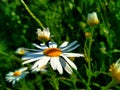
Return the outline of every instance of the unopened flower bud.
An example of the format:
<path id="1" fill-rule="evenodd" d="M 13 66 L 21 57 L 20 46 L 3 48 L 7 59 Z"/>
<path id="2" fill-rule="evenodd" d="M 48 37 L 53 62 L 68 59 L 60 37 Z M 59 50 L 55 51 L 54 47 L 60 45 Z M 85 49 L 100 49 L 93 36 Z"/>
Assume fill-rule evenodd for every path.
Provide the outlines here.
<path id="1" fill-rule="evenodd" d="M 93 13 L 89 13 L 87 17 L 87 24 L 92 26 L 95 25 L 99 24 L 99 20 L 97 16 L 96 12 L 91 12 Z"/>
<path id="2" fill-rule="evenodd" d="M 38 36 L 38 40 L 42 42 L 46 42 L 50 40 L 50 35 L 49 28 L 44 28 L 42 32 L 41 29 L 37 29 L 37 32 L 36 32 Z"/>

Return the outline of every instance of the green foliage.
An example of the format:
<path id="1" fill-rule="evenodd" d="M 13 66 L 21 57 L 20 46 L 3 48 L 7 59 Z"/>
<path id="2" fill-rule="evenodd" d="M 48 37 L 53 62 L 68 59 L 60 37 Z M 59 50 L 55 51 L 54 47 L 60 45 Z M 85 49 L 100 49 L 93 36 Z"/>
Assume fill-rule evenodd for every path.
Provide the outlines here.
<path id="1" fill-rule="evenodd" d="M 62 89 L 71 90 L 78 90 L 87 89 L 89 90 L 87 82 L 89 75 L 91 80 L 90 79 L 89 85 L 91 88 L 91 90 L 96 90 L 101 89 L 102 86 L 106 86 L 110 82 L 111 78 L 109 74 L 109 69 L 110 65 L 118 60 L 120 52 L 120 39 L 119 41 L 120 35 L 120 0 L 24 0 L 27 5 L 32 12 L 42 23 L 45 27 L 49 27 L 51 34 L 53 35 L 52 40 L 53 40 L 60 44 L 64 41 L 68 41 L 70 42 L 76 40 L 80 43 L 81 47 L 75 51 L 84 53 L 84 47 L 86 39 L 85 34 L 86 32 L 90 32 L 90 29 L 86 22 L 87 17 L 88 13 L 90 13 L 94 11 L 97 12 L 98 17 L 101 22 L 94 28 L 93 41 L 91 47 L 91 53 L 90 57 L 92 58 L 91 65 L 91 70 L 87 68 L 87 63 L 84 58 L 76 58 L 74 62 L 78 66 L 78 71 L 76 71 L 71 75 L 64 73 L 64 75 L 59 75 L 50 70 L 50 73 L 44 74 L 38 73 L 40 74 L 31 75 L 17 83 L 14 87 L 9 83 L 5 81 L 5 77 L 6 73 L 13 70 L 13 71 L 21 66 L 21 62 L 20 57 L 15 54 L 15 50 L 19 47 L 23 47 L 32 48 L 32 42 L 35 42 L 37 40 L 36 29 L 41 28 L 38 24 L 30 15 L 26 10 L 22 3 L 18 0 L 0 0 L 0 30 L 1 31 L 0 36 L 0 73 L 0 90 L 54 90 L 52 89 L 59 90 L 57 89 L 64 90 Z M 120 88 L 116 85 L 111 89 L 119 90 Z"/>

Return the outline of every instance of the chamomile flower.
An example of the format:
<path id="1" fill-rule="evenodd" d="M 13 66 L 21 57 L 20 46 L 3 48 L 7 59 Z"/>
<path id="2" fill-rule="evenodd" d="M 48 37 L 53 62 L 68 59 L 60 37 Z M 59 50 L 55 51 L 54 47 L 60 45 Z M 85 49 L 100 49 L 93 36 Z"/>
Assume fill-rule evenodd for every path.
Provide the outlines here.
<path id="1" fill-rule="evenodd" d="M 27 70 L 27 67 L 23 67 L 25 68 L 20 68 L 20 69 L 13 71 L 15 72 L 9 72 L 8 75 L 7 73 L 5 79 L 7 80 L 5 81 L 12 82 L 12 86 L 13 85 L 21 79 L 25 77 L 29 72 L 25 70 Z"/>
<path id="2" fill-rule="evenodd" d="M 32 71 L 33 72 L 47 72 L 46 68 L 48 67 L 46 66 L 41 66 L 43 67 L 38 68 L 40 67 L 33 68 Z"/>
<path id="3" fill-rule="evenodd" d="M 28 51 L 23 47 L 19 48 L 15 51 L 15 53 L 21 55 L 23 55 Z"/>
<path id="4" fill-rule="evenodd" d="M 111 72 L 112 78 L 114 78 L 119 84 L 120 82 L 120 58 L 117 62 L 111 65 L 109 71 Z"/>
<path id="5" fill-rule="evenodd" d="M 46 42 L 50 40 L 50 33 L 49 28 L 44 28 L 42 32 L 42 30 L 38 28 L 36 34 L 37 32 L 38 37 L 38 41 L 39 40 L 42 42 Z"/>
<path id="6" fill-rule="evenodd" d="M 37 48 L 39 49 L 36 49 L 30 52 L 30 51 L 23 56 L 22 59 L 23 60 L 25 61 L 21 64 L 26 64 L 28 63 L 35 62 L 33 66 L 32 65 L 32 69 L 37 68 L 35 67 L 41 68 L 43 66 L 47 65 L 48 61 L 49 62 L 53 70 L 59 70 L 57 71 L 61 74 L 63 74 L 63 68 L 66 69 L 64 70 L 70 74 L 73 72 L 72 69 L 72 68 L 76 70 L 77 70 L 77 68 L 75 64 L 68 58 L 71 57 L 82 57 L 85 55 L 78 53 L 67 53 L 70 52 L 80 46 L 81 45 L 77 44 L 77 41 L 71 42 L 73 43 L 68 44 L 67 40 L 66 42 L 62 43 L 58 48 L 57 45 L 55 42 L 49 42 L 48 45 L 42 44 L 38 45 L 34 43 L 32 44 Z"/>

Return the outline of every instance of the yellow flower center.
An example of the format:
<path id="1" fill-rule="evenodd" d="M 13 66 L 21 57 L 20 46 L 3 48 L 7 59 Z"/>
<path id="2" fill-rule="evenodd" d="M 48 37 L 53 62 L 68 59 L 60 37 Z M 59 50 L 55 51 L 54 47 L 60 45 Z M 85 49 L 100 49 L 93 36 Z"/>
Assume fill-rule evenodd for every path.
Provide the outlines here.
<path id="1" fill-rule="evenodd" d="M 44 49 L 44 54 L 51 57 L 56 57 L 61 56 L 59 55 L 63 52 L 59 49 L 57 48 L 49 48 L 45 50 Z"/>
<path id="2" fill-rule="evenodd" d="M 38 40 L 39 40 L 43 42 L 45 41 L 45 42 L 50 40 L 51 39 L 47 36 L 43 35 L 39 36 L 38 35 Z"/>
<path id="3" fill-rule="evenodd" d="M 98 20 L 94 20 L 94 19 L 90 21 L 87 21 L 88 25 L 93 25 L 91 26 L 99 24 L 100 21 Z"/>
<path id="4" fill-rule="evenodd" d="M 20 76 L 21 74 L 21 72 L 19 71 L 15 71 L 13 75 L 14 76 Z"/>
<path id="5" fill-rule="evenodd" d="M 19 53 L 20 55 L 24 55 L 25 54 L 25 50 L 21 49 Z"/>

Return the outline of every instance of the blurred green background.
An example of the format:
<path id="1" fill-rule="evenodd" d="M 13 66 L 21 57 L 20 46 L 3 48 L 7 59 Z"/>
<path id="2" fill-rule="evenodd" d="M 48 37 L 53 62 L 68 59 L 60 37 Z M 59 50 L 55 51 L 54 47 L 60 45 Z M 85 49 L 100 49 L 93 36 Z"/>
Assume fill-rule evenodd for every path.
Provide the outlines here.
<path id="1" fill-rule="evenodd" d="M 85 33 L 90 31 L 89 27 L 86 22 L 87 17 L 88 13 L 90 13 L 94 11 L 97 12 L 98 17 L 100 21 L 99 25 L 95 26 L 94 40 L 91 53 L 93 61 L 92 60 L 93 67 L 92 67 L 94 71 L 99 71 L 108 72 L 109 70 L 109 66 L 119 58 L 120 54 L 120 39 L 120 6 L 120 0 L 24 0 L 30 9 L 34 14 L 42 23 L 45 27 L 49 27 L 51 34 L 55 37 L 51 38 L 59 44 L 66 40 L 70 42 L 76 40 L 80 43 L 81 47 L 75 51 L 78 52 L 84 53 Z M 20 58 L 19 56 L 15 54 L 15 50 L 19 47 L 23 47 L 32 48 L 32 43 L 36 41 L 37 37 L 37 36 L 36 32 L 37 28 L 41 28 L 38 24 L 29 14 L 21 3 L 20 0 L 0 0 L 0 90 L 26 90 L 19 86 L 19 89 L 15 88 L 17 87 L 12 87 L 11 84 L 7 83 L 5 80 L 5 76 L 7 72 L 14 70 L 20 67 L 21 67 L 21 63 Z M 110 77 L 107 76 L 103 74 L 98 74 L 93 78 L 92 82 L 96 81 L 95 82 L 100 84 L 104 86 L 105 85 L 110 81 Z M 84 64 L 87 64 L 86 63 L 82 57 L 79 61 L 77 58 L 75 62 L 79 69 L 77 70 L 81 73 L 80 74 L 84 76 L 85 73 L 84 68 Z M 62 83 L 60 85 L 62 86 L 61 90 L 65 88 L 70 89 L 69 85 L 67 86 Z M 78 88 L 84 88 L 84 86 L 80 87 L 79 84 L 82 84 L 78 82 Z M 120 90 L 119 86 L 117 86 L 113 88 Z M 46 90 L 54 90 L 52 89 L 47 89 L 47 87 L 44 87 L 44 83 L 43 86 Z M 26 87 L 28 87 L 33 84 L 28 83 Z M 28 90 L 34 90 L 32 85 L 31 88 L 27 89 Z M 95 88 L 97 87 L 93 87 L 93 89 Z M 40 89 L 35 89 L 38 90 Z"/>

